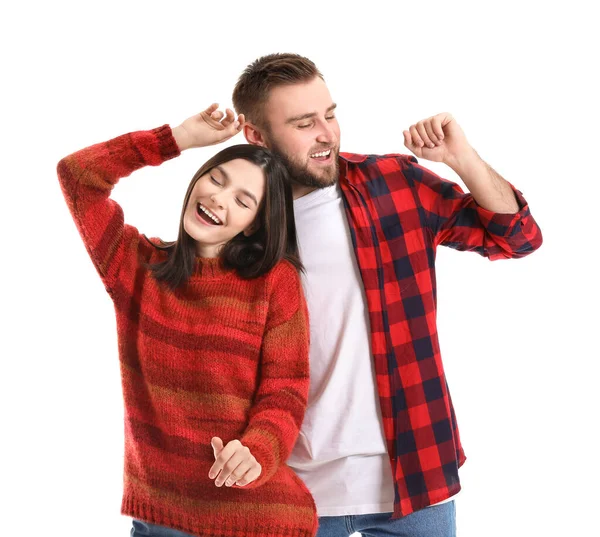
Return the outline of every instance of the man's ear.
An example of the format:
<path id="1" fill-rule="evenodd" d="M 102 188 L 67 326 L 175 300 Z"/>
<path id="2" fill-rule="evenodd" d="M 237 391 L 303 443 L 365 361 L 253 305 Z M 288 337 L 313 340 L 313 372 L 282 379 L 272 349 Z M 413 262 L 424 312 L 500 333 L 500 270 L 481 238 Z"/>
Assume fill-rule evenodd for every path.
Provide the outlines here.
<path id="1" fill-rule="evenodd" d="M 256 126 L 251 123 L 245 123 L 244 128 L 243 126 L 244 135 L 249 144 L 257 145 L 259 146 L 266 147 L 266 142 L 262 133 Z"/>

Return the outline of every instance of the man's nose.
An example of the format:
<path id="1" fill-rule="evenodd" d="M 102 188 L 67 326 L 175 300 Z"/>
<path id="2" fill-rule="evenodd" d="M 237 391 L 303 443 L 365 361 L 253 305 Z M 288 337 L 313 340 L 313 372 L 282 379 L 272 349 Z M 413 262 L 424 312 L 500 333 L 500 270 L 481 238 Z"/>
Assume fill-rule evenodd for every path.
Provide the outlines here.
<path id="1" fill-rule="evenodd" d="M 335 140 L 335 135 L 334 131 L 332 127 L 327 121 L 322 122 L 320 127 L 320 131 L 317 136 L 316 140 L 321 143 L 325 143 L 332 144 Z"/>

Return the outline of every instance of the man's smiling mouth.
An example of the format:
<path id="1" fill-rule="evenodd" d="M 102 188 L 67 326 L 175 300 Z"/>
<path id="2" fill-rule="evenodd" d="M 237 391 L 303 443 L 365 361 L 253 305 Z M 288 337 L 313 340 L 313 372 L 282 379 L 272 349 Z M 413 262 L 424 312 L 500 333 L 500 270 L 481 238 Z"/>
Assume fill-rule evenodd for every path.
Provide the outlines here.
<path id="1" fill-rule="evenodd" d="M 319 153 L 314 153 L 309 157 L 312 158 L 320 158 L 324 159 L 329 158 L 329 156 L 331 153 L 331 149 L 326 150 L 328 151 L 322 151 Z"/>

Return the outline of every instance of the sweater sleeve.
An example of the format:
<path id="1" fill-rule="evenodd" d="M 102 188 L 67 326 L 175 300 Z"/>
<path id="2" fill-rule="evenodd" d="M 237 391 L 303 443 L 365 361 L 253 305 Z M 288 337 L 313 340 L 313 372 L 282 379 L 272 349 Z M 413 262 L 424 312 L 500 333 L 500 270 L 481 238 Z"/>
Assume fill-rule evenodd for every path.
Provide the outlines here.
<path id="1" fill-rule="evenodd" d="M 154 130 L 129 133 L 106 142 L 94 145 L 74 153 L 62 159 L 58 164 L 57 169 L 60 185 L 73 218 L 87 250 L 108 292 L 111 293 L 121 267 L 127 256 L 135 254 L 135 246 L 140 238 L 136 228 L 125 224 L 122 209 L 110 196 L 112 189 L 119 179 L 146 165 L 156 166 L 180 153 L 169 126 L 165 125 Z"/>
<path id="2" fill-rule="evenodd" d="M 465 194 L 457 184 L 441 178 L 434 173 L 418 164 L 416 158 L 404 156 L 404 176 L 414 184 L 419 200 L 425 210 L 426 219 L 433 234 L 435 243 L 447 246 L 463 251 L 473 251 L 492 260 L 507 258 L 520 258 L 532 253 L 542 245 L 542 232 L 530 212 L 529 207 L 521 192 L 517 190 L 511 185 L 519 206 L 518 212 L 514 214 L 495 213 L 478 205 L 471 194 Z"/>
<path id="3" fill-rule="evenodd" d="M 299 274 L 288 262 L 282 262 L 274 269 L 277 273 L 273 280 L 267 323 L 262 345 L 259 387 L 251 411 L 248 425 L 240 440 L 243 445 L 247 446 L 262 467 L 261 475 L 254 481 L 242 488 L 256 488 L 268 481 L 287 460 L 296 441 L 306 410 L 309 386 L 309 333 L 308 314 Z"/>

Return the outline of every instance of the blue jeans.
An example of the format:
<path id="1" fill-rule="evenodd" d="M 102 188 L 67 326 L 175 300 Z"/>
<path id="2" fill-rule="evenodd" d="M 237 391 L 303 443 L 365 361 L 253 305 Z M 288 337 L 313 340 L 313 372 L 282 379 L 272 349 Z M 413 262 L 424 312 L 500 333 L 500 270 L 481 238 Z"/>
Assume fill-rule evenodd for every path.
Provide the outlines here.
<path id="1" fill-rule="evenodd" d="M 453 501 L 423 509 L 397 520 L 391 520 L 391 513 L 319 517 L 319 529 L 316 537 L 348 537 L 355 532 L 359 532 L 365 537 L 456 537 L 455 508 Z M 191 537 L 189 534 L 176 530 L 133 519 L 130 537 Z"/>
<path id="2" fill-rule="evenodd" d="M 348 537 L 357 531 L 364 537 L 456 537 L 456 525 L 454 500 L 422 509 L 400 519 L 392 520 L 390 513 L 320 517 L 317 537 Z"/>
<path id="3" fill-rule="evenodd" d="M 173 529 L 134 519 L 132 521 L 132 528 L 130 533 L 130 537 L 191 537 L 189 534 Z"/>

